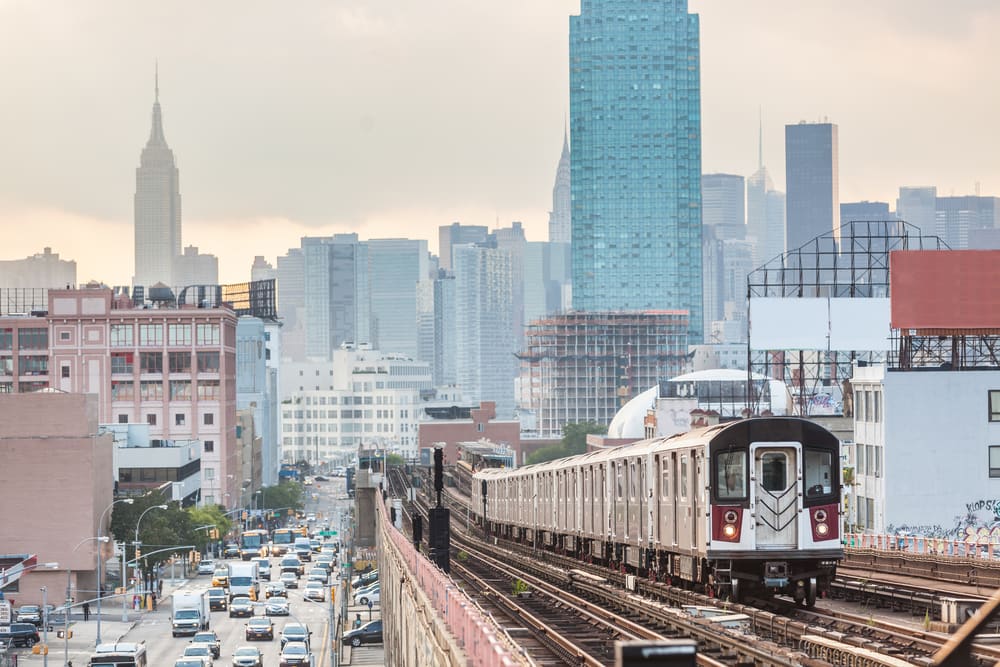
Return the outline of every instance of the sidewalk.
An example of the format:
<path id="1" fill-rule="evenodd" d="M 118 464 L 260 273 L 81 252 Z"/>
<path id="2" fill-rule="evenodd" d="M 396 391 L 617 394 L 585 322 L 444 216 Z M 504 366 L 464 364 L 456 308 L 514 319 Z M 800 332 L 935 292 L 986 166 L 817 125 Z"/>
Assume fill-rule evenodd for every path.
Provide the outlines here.
<path id="1" fill-rule="evenodd" d="M 64 657 L 68 657 L 75 667 L 85 667 L 93 654 L 97 638 L 96 604 L 91 604 L 92 612 L 89 621 L 83 621 L 83 614 L 77 607 L 70 616 L 69 629 L 73 635 L 69 639 L 57 637 L 65 629 L 62 622 L 54 623 L 48 633 L 49 667 L 61 667 L 65 665 Z M 102 599 L 101 630 L 102 643 L 124 641 L 131 630 L 145 619 L 169 614 L 170 604 L 159 606 L 157 611 L 135 611 L 129 606 L 126 613 L 126 621 L 122 621 L 121 596 L 115 596 Z M 42 665 L 45 659 L 43 655 L 33 655 L 29 648 L 20 648 L 12 650 L 18 657 L 18 665 Z M 178 579 L 176 583 L 163 579 L 163 598 L 169 598 L 176 589 L 186 584 L 188 580 Z M 44 644 L 44 633 L 40 632 L 42 638 Z"/>

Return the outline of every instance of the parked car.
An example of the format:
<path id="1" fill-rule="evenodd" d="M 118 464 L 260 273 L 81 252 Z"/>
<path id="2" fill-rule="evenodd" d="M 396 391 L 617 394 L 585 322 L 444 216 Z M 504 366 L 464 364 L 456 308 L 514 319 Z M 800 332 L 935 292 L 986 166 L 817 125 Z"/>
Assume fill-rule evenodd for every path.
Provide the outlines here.
<path id="1" fill-rule="evenodd" d="M 308 645 L 311 633 L 306 626 L 299 623 L 286 623 L 281 634 L 281 643 L 282 649 L 288 642 L 300 642 Z"/>
<path id="2" fill-rule="evenodd" d="M 269 599 L 268 599 L 265 605 L 265 614 L 268 616 L 286 616 L 290 615 L 290 605 L 288 599 L 283 596 L 275 596 Z"/>
<path id="3" fill-rule="evenodd" d="M 228 610 L 228 596 L 224 588 L 218 587 L 208 588 L 209 604 L 210 611 L 223 610 Z"/>
<path id="4" fill-rule="evenodd" d="M 36 626 L 42 626 L 42 611 L 40 606 L 36 605 L 21 605 L 16 611 L 15 617 L 17 623 L 30 623 Z"/>
<path id="5" fill-rule="evenodd" d="M 285 585 L 287 589 L 298 588 L 298 577 L 294 573 L 290 572 L 283 572 L 281 575 L 280 581 Z"/>
<path id="6" fill-rule="evenodd" d="M 261 651 L 257 647 L 249 646 L 241 646 L 234 650 L 233 654 L 232 663 L 233 667 L 263 667 L 263 657 Z"/>
<path id="7" fill-rule="evenodd" d="M 253 603 L 249 597 L 244 596 L 240 596 L 230 600 L 229 611 L 229 617 L 250 617 L 254 616 L 254 610 Z"/>
<path id="8" fill-rule="evenodd" d="M 326 599 L 325 587 L 321 582 L 311 581 L 306 584 L 303 594 L 304 599 L 320 602 L 324 602 Z"/>
<path id="9" fill-rule="evenodd" d="M 373 583 L 378 580 L 378 570 L 376 569 L 366 573 L 362 574 L 354 578 L 351 583 L 352 587 L 356 589 L 369 584 Z"/>
<path id="10" fill-rule="evenodd" d="M 15 622 L 10 625 L 4 626 L 0 626 L 0 644 L 9 644 L 13 646 L 18 646 L 31 647 L 40 641 L 38 630 L 34 623 L 27 623 Z"/>
<path id="11" fill-rule="evenodd" d="M 375 604 L 379 604 L 380 600 L 380 588 L 376 588 L 364 593 L 356 594 L 354 601 L 355 605 L 369 606 L 369 602 Z"/>
<path id="12" fill-rule="evenodd" d="M 210 645 L 212 649 L 213 658 L 219 658 L 221 653 L 221 643 L 219 638 L 215 631 L 202 631 L 195 634 L 191 641 L 193 643 L 201 643 Z"/>
<path id="13" fill-rule="evenodd" d="M 274 636 L 274 628 L 271 619 L 266 617 L 256 617 L 251 619 L 246 625 L 245 636 L 247 641 L 255 639 L 260 639 L 273 640 Z"/>
<path id="14" fill-rule="evenodd" d="M 307 645 L 302 642 L 287 642 L 284 646 L 279 657 L 279 667 L 293 667 L 301 665 L 311 665 L 311 655 Z"/>
<path id="15" fill-rule="evenodd" d="M 211 646 L 207 644 L 189 644 L 184 650 L 183 657 L 202 657 L 206 663 L 207 667 L 212 667 L 214 660 Z"/>
<path id="16" fill-rule="evenodd" d="M 383 639 L 382 634 L 382 620 L 378 619 L 369 622 L 358 628 L 350 630 L 343 635 L 342 640 L 343 644 L 357 647 L 363 644 L 377 644 L 382 643 Z"/>

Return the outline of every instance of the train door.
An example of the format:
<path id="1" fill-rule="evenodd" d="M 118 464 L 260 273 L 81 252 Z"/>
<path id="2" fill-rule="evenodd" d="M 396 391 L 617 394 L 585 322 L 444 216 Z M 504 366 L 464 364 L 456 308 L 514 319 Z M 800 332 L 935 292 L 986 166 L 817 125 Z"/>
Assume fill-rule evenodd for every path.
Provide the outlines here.
<path id="1" fill-rule="evenodd" d="M 645 458 L 639 458 L 639 503 L 638 542 L 645 545 L 649 540 L 649 524 L 647 514 L 647 510 L 649 495 L 647 488 L 646 471 L 646 462 Z"/>
<path id="2" fill-rule="evenodd" d="M 703 507 L 708 508 L 707 487 L 705 480 L 705 470 L 703 450 L 692 451 L 692 463 L 693 467 L 692 474 L 693 487 L 691 491 L 692 507 L 692 544 L 699 547 L 707 542 L 708 536 L 708 522 L 704 518 Z"/>
<path id="3" fill-rule="evenodd" d="M 625 461 L 619 460 L 612 463 L 615 473 L 615 482 L 613 500 L 613 533 L 616 542 L 620 541 L 626 529 L 626 517 L 625 513 L 626 505 L 626 478 L 627 473 Z"/>
<path id="4" fill-rule="evenodd" d="M 798 472 L 797 449 L 793 444 L 769 443 L 751 444 L 751 455 L 754 461 L 754 475 L 751 487 L 751 507 L 756 517 L 756 547 L 761 548 L 794 548 L 797 544 L 798 496 Z"/>
<path id="5" fill-rule="evenodd" d="M 658 453 L 654 458 L 654 468 L 652 474 L 651 486 L 653 490 L 653 494 L 650 500 L 653 505 L 651 509 L 651 514 L 654 525 L 654 532 L 653 539 L 656 544 L 661 544 L 664 534 L 663 530 L 665 518 L 665 503 L 667 496 L 667 479 L 664 460 Z"/>
<path id="6" fill-rule="evenodd" d="M 680 516 L 679 507 L 679 464 L 677 452 L 671 452 L 668 463 L 671 479 L 671 487 L 670 504 L 669 509 L 670 513 L 668 518 L 670 527 L 669 534 L 669 544 L 675 547 L 678 546 L 678 524 Z"/>
<path id="7" fill-rule="evenodd" d="M 695 546 L 689 542 L 692 532 L 693 521 L 690 494 L 690 469 L 691 463 L 689 454 L 680 452 L 677 456 L 678 471 L 677 478 L 677 492 L 674 499 L 677 504 L 677 545 L 682 548 L 691 548 Z"/>

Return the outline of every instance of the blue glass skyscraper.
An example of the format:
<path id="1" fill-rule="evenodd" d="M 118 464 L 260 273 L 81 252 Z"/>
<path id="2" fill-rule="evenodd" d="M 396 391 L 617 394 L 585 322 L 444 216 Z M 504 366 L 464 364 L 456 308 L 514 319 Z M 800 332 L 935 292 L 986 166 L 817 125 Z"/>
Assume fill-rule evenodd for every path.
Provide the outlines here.
<path id="1" fill-rule="evenodd" d="M 690 312 L 691 343 L 702 339 L 700 54 L 698 15 L 688 13 L 687 0 L 581 0 L 581 14 L 570 18 L 570 79 L 573 308 L 586 311 L 684 309 Z"/>

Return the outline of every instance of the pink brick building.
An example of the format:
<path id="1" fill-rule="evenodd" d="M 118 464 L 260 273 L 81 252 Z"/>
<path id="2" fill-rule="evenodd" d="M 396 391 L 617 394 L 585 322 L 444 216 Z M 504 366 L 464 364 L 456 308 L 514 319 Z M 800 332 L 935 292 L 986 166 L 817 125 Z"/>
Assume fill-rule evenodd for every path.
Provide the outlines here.
<path id="1" fill-rule="evenodd" d="M 137 308 L 128 297 L 117 297 L 106 287 L 49 290 L 47 316 L 0 317 L 0 392 L 22 393 L 50 387 L 71 393 L 96 394 L 98 423 L 148 423 L 154 446 L 157 440 L 202 440 L 201 465 L 202 502 L 239 506 L 242 475 L 236 438 L 236 314 L 227 307 L 201 308 L 191 305 Z"/>

